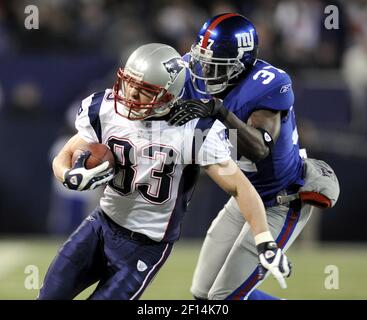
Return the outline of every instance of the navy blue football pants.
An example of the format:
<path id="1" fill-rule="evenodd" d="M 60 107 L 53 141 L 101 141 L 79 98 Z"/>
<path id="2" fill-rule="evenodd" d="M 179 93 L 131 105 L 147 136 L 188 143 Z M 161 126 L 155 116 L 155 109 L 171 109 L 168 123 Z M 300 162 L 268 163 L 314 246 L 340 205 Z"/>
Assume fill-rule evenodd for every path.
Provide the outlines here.
<path id="1" fill-rule="evenodd" d="M 97 208 L 91 215 L 86 218 L 78 228 L 63 245 L 54 259 L 47 272 L 39 295 L 39 299 L 51 300 L 56 299 L 65 300 L 72 299 L 89 286 L 99 281 L 99 285 L 88 299 L 113 299 L 118 300 L 138 299 L 144 291 L 168 257 L 172 249 L 172 243 L 156 242 L 142 235 L 134 234 L 118 225 L 105 215 L 101 209 Z"/>

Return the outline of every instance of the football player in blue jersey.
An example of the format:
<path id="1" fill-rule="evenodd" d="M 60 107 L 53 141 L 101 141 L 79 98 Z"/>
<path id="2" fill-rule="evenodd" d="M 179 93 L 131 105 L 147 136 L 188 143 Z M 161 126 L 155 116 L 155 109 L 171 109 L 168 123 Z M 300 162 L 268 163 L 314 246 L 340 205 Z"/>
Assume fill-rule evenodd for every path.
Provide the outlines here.
<path id="1" fill-rule="evenodd" d="M 303 229 L 311 215 L 312 205 L 331 207 L 336 202 L 339 192 L 338 182 L 332 169 L 323 161 L 301 158 L 294 109 L 294 98 L 291 79 L 286 72 L 258 58 L 258 36 L 254 25 L 245 17 L 236 13 L 228 13 L 215 16 L 205 22 L 191 48 L 190 52 L 183 57 L 189 68 L 182 97 L 183 102 L 172 109 L 170 115 L 170 124 L 181 125 L 196 117 L 213 117 L 219 119 L 229 129 L 237 129 L 237 142 L 238 164 L 258 191 L 266 208 L 271 234 L 280 248 L 286 251 Z M 247 221 L 241 216 L 235 201 L 231 198 L 212 223 L 203 244 L 195 272 L 191 289 L 194 296 L 199 299 L 273 299 L 273 297 L 255 289 L 266 276 L 262 267 L 257 265 L 256 256 L 256 248 L 251 237 Z"/>

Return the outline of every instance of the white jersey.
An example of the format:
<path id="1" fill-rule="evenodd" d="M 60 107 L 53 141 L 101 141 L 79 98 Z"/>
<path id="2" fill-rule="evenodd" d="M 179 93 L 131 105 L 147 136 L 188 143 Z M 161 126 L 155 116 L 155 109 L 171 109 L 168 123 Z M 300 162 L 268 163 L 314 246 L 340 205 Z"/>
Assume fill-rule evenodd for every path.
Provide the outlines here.
<path id="1" fill-rule="evenodd" d="M 225 133 L 225 127 L 221 122 L 208 119 L 195 119 L 180 127 L 170 126 L 166 121 L 156 120 L 131 120 L 121 117 L 115 112 L 112 91 L 108 89 L 102 92 L 96 93 L 83 100 L 77 115 L 76 126 L 80 136 L 87 142 L 98 142 L 108 145 L 115 155 L 118 170 L 114 178 L 105 189 L 104 194 L 100 201 L 101 208 L 114 222 L 132 231 L 142 233 L 156 241 L 175 241 L 179 236 L 181 222 L 196 181 L 198 164 L 202 166 L 217 163 L 221 163 L 230 159 L 229 145 Z M 202 131 L 209 128 L 204 141 Z"/>

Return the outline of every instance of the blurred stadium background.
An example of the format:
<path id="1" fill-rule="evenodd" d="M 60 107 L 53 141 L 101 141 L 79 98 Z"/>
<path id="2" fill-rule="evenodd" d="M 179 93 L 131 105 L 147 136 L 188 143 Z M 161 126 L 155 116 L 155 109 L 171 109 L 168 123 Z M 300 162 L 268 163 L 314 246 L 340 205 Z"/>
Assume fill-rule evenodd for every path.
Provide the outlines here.
<path id="1" fill-rule="evenodd" d="M 173 45 L 183 54 L 188 50 L 198 30 L 207 18 L 218 13 L 237 11 L 247 16 L 256 24 L 260 37 L 260 57 L 285 70 L 292 76 L 296 97 L 295 107 L 302 146 L 306 148 L 309 156 L 326 160 L 335 170 L 341 183 L 341 195 L 336 207 L 326 212 L 316 212 L 302 235 L 288 253 L 295 267 L 287 290 L 281 291 L 271 278 L 261 287 L 288 299 L 366 299 L 367 276 L 367 216 L 364 201 L 367 197 L 366 181 L 367 171 L 367 1 L 278 0 L 246 1 L 142 0 L 128 1 L 106 0 L 2 0 L 0 4 L 0 253 L 0 299 L 34 299 L 39 291 L 25 289 L 27 266 L 38 266 L 40 283 L 58 247 L 84 216 L 96 203 L 99 195 L 98 191 L 86 194 L 67 192 L 54 181 L 51 174 L 51 157 L 73 132 L 73 120 L 80 100 L 94 91 L 112 86 L 117 68 L 135 47 L 148 42 L 163 42 Z M 167 263 L 142 298 L 147 299 L 191 299 L 189 292 L 192 274 L 203 236 L 212 219 L 227 197 L 203 175 L 183 225 L 182 237 Z M 39 30 L 27 30 L 24 25 L 25 7 L 31 3 L 39 8 Z M 339 10 L 339 30 L 327 30 L 324 25 L 325 16 L 324 10 L 327 5 L 336 5 Z M 339 273 L 339 290 L 327 290 L 323 284 L 328 274 L 324 270 L 330 265 L 338 266 Z"/>

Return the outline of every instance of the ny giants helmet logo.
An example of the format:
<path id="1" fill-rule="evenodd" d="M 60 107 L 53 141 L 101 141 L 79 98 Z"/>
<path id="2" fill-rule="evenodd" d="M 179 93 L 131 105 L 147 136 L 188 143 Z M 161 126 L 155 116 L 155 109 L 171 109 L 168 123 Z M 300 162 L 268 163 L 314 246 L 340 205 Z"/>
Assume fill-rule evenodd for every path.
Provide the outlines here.
<path id="1" fill-rule="evenodd" d="M 172 84 L 176 79 L 179 74 L 185 67 L 184 62 L 179 58 L 173 58 L 168 61 L 164 62 L 163 63 L 163 64 L 169 74 L 170 80 Z"/>
<path id="2" fill-rule="evenodd" d="M 250 30 L 250 32 L 246 32 L 234 35 L 237 39 L 238 43 L 238 50 L 239 52 L 243 52 L 252 51 L 254 48 L 255 41 L 254 40 L 254 33 L 253 35 L 254 30 Z"/>

